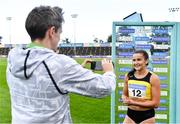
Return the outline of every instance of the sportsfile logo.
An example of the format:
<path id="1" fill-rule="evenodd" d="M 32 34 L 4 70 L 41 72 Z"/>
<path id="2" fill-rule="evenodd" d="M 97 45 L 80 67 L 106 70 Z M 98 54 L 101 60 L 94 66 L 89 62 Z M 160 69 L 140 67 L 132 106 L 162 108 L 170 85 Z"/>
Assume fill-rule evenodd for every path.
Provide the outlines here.
<path id="1" fill-rule="evenodd" d="M 119 28 L 119 33 L 125 34 L 134 33 L 135 33 L 135 29 L 131 28 Z"/>
<path id="2" fill-rule="evenodd" d="M 149 37 L 135 37 L 134 40 L 137 41 L 149 41 L 150 40 Z"/>
<path id="3" fill-rule="evenodd" d="M 160 94 L 162 96 L 168 96 L 168 92 L 166 91 L 161 91 Z"/>
<path id="4" fill-rule="evenodd" d="M 125 77 L 125 75 L 119 75 L 119 79 L 124 79 Z"/>
<path id="5" fill-rule="evenodd" d="M 120 59 L 118 63 L 121 64 L 132 64 L 132 60 L 128 59 L 124 60 L 126 59 Z"/>
<path id="6" fill-rule="evenodd" d="M 169 55 L 169 53 L 167 52 L 154 52 L 153 55 L 158 56 L 163 56 L 164 57 Z"/>
<path id="7" fill-rule="evenodd" d="M 157 72 L 166 73 L 168 72 L 168 68 L 153 68 L 153 72 Z"/>
<path id="8" fill-rule="evenodd" d="M 118 90 L 118 94 L 121 95 L 122 95 L 122 90 Z"/>
<path id="9" fill-rule="evenodd" d="M 135 30 L 135 34 L 140 34 L 144 33 L 142 34 L 147 33 L 145 34 L 150 33 L 153 31 L 150 29 L 138 28 Z"/>
<path id="10" fill-rule="evenodd" d="M 152 47 L 152 45 L 150 44 L 138 44 L 134 47 L 137 49 L 151 49 Z"/>
<path id="11" fill-rule="evenodd" d="M 153 59 L 152 64 L 167 64 L 168 62 L 168 60 L 154 60 Z M 155 58 L 163 58 L 163 56 L 158 56 Z M 153 56 L 152 58 L 154 58 Z"/>
<path id="12" fill-rule="evenodd" d="M 167 119 L 167 114 L 156 114 L 155 117 L 157 119 Z"/>
<path id="13" fill-rule="evenodd" d="M 130 58 L 134 55 L 133 54 L 132 52 L 120 52 L 119 55 L 119 57 Z"/>
<path id="14" fill-rule="evenodd" d="M 168 30 L 166 29 L 154 29 L 152 32 L 156 34 L 167 34 L 168 32 Z"/>
<path id="15" fill-rule="evenodd" d="M 161 84 L 160 87 L 163 88 L 168 88 L 168 84 Z"/>
<path id="16" fill-rule="evenodd" d="M 166 76 L 159 76 L 159 79 L 162 80 L 167 80 L 169 78 Z"/>
<path id="17" fill-rule="evenodd" d="M 123 67 L 125 68 L 119 68 L 119 72 L 128 72 L 132 70 L 132 69 L 128 67 Z"/>
<path id="18" fill-rule="evenodd" d="M 155 109 L 158 111 L 166 111 L 167 109 L 167 107 L 159 107 Z"/>
<path id="19" fill-rule="evenodd" d="M 119 46 L 120 49 L 133 49 L 133 44 L 125 43 L 121 44 Z"/>
<path id="20" fill-rule="evenodd" d="M 125 118 L 126 114 L 119 114 L 119 118 Z"/>
<path id="21" fill-rule="evenodd" d="M 119 36 L 117 40 L 120 41 L 133 41 L 132 37 L 128 36 L 120 36 L 120 38 Z"/>
<path id="22" fill-rule="evenodd" d="M 160 99 L 160 103 L 162 104 L 167 103 L 167 100 L 165 99 Z"/>
<path id="23" fill-rule="evenodd" d="M 169 42 L 170 40 L 170 38 L 168 37 L 154 37 L 153 36 L 152 41 L 157 42 Z"/>
<path id="24" fill-rule="evenodd" d="M 124 82 L 120 82 L 119 84 L 118 82 L 118 87 L 124 87 Z"/>
<path id="25" fill-rule="evenodd" d="M 163 44 L 164 45 L 154 45 L 154 49 L 167 49 L 171 46 L 167 45 Z"/>
<path id="26" fill-rule="evenodd" d="M 121 110 L 126 111 L 127 110 L 127 106 L 118 106 L 118 110 L 121 111 Z"/>

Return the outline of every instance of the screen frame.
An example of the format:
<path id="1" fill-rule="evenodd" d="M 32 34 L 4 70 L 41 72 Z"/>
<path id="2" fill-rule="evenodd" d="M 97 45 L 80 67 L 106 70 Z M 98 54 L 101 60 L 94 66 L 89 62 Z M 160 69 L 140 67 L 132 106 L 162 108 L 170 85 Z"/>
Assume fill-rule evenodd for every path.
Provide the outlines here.
<path id="1" fill-rule="evenodd" d="M 177 55 L 180 55 L 180 43 L 177 42 L 180 41 L 180 36 L 177 34 L 180 34 L 180 23 L 178 22 L 113 22 L 112 31 L 112 59 L 114 63 L 116 59 L 116 26 L 171 26 L 173 27 L 172 32 L 171 42 L 172 41 L 170 45 L 171 49 L 170 50 L 171 55 L 170 62 L 170 82 L 172 82 L 168 84 L 170 84 L 170 94 L 169 98 L 170 102 L 169 109 L 169 123 L 175 123 L 180 122 L 180 118 L 178 118 L 180 115 L 180 111 L 177 110 L 180 110 L 180 96 L 178 99 L 177 95 L 178 96 L 177 94 L 180 94 L 180 90 L 177 90 L 177 88 L 180 88 L 180 83 L 177 82 L 180 81 L 180 72 L 180 65 L 177 64 L 180 63 L 180 56 Z M 111 124 L 115 123 L 115 90 L 111 95 Z"/>

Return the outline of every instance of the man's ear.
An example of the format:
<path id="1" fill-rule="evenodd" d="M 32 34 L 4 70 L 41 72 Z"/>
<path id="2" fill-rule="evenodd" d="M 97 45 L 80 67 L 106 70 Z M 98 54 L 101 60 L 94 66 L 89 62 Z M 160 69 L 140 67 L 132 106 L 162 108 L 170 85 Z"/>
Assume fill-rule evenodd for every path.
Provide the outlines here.
<path id="1" fill-rule="evenodd" d="M 55 31 L 55 27 L 53 26 L 49 28 L 48 28 L 47 32 L 49 37 L 52 38 L 53 34 L 54 36 Z"/>

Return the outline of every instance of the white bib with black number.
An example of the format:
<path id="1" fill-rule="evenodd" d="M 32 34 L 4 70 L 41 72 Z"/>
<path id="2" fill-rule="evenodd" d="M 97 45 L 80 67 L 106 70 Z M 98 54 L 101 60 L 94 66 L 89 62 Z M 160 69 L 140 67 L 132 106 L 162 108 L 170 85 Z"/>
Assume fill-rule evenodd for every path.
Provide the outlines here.
<path id="1" fill-rule="evenodd" d="M 134 84 L 129 84 L 128 87 L 129 97 L 143 98 L 147 97 L 146 96 L 146 86 Z"/>

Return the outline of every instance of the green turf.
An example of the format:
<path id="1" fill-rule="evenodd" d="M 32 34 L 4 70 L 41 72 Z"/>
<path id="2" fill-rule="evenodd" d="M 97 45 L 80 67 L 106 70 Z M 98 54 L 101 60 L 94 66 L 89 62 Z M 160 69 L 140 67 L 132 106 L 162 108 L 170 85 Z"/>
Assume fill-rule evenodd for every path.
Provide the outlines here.
<path id="1" fill-rule="evenodd" d="M 8 87 L 6 81 L 6 67 L 7 61 L 6 63 L 6 58 L 0 58 L 0 123 L 10 123 L 11 121 L 11 116 L 10 101 L 10 97 Z"/>

